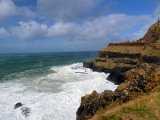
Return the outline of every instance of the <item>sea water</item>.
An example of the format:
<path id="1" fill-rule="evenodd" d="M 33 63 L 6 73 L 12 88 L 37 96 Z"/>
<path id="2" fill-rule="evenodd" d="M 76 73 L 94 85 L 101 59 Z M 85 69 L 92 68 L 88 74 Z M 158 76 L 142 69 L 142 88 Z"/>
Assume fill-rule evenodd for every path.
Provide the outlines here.
<path id="1" fill-rule="evenodd" d="M 110 82 L 106 80 L 108 74 L 102 73 L 94 72 L 90 69 L 84 68 L 82 62 L 85 61 L 95 59 L 98 53 L 94 52 L 78 52 L 70 53 L 52 53 L 30 54 L 1 54 L 0 57 L 0 120 L 76 120 L 76 111 L 80 104 L 81 97 L 92 92 L 94 90 L 101 92 L 105 90 L 115 90 L 117 86 Z M 26 107 L 30 109 L 30 111 L 27 117 L 23 116 L 21 108 Z M 20 102 L 24 105 L 14 110 L 14 105 L 19 102 Z"/>

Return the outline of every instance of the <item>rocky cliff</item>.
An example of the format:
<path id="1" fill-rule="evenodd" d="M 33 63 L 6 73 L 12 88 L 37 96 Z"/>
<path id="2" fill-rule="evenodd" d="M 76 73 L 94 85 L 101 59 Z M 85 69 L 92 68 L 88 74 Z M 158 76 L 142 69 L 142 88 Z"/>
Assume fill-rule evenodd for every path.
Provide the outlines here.
<path id="1" fill-rule="evenodd" d="M 108 106 L 114 106 L 123 104 L 135 99 L 137 97 L 142 94 L 147 94 L 151 92 L 155 87 L 159 85 L 160 80 L 158 75 L 160 68 L 159 63 L 160 65 L 160 22 L 158 21 L 149 28 L 147 32 L 142 39 L 140 39 L 136 41 L 124 43 L 112 43 L 108 44 L 108 46 L 100 51 L 99 50 L 99 55 L 97 59 L 94 61 L 88 62 L 84 62 L 84 66 L 92 69 L 95 71 L 110 73 L 110 74 L 107 79 L 119 85 L 117 89 L 113 92 L 114 91 L 107 91 L 107 90 L 100 94 L 98 94 L 95 90 L 92 94 L 82 97 L 80 106 L 77 111 L 77 120 L 87 120 L 93 117 L 97 112 L 98 111 L 103 110 L 107 110 L 111 107 Z"/>

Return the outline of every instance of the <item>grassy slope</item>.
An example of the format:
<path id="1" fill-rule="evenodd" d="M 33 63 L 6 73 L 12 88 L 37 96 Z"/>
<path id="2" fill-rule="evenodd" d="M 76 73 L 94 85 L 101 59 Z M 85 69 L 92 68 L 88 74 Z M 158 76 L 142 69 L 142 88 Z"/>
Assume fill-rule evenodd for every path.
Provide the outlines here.
<path id="1" fill-rule="evenodd" d="M 160 85 L 156 87 L 152 92 L 148 94 L 142 95 L 131 101 L 125 104 L 121 105 L 114 106 L 110 106 L 108 110 L 98 111 L 100 112 L 91 119 L 94 120 L 160 120 Z"/>
<path id="2" fill-rule="evenodd" d="M 133 95 L 135 95 L 133 100 L 127 103 L 122 105 L 118 105 L 116 102 L 108 106 L 107 105 L 105 110 L 99 110 L 97 113 L 91 120 L 160 120 L 160 82 L 159 85 L 155 88 L 149 93 L 137 93 Z M 101 50 L 103 52 L 115 52 L 126 53 L 135 54 L 139 53 L 143 55 L 152 56 L 160 56 L 160 40 L 159 40 L 158 40 L 155 43 L 148 44 L 147 46 L 108 46 L 108 47 Z M 155 38 L 158 34 L 159 35 L 160 30 L 160 25 L 156 23 L 157 24 L 152 25 L 148 32 L 147 31 L 146 39 L 151 38 L 154 36 Z M 159 68 L 155 77 L 156 78 L 150 78 L 151 81 L 160 81 L 160 66 Z M 114 65 L 112 60 L 110 60 L 106 66 L 108 66 L 113 67 Z M 105 62 L 100 62 L 96 64 L 101 65 L 102 63 L 104 67 L 105 66 Z M 158 38 L 159 39 L 159 36 L 158 37 Z"/>
<path id="3" fill-rule="evenodd" d="M 159 89 L 158 91 L 154 91 L 152 94 L 148 95 L 146 95 L 140 98 L 130 102 L 126 104 L 115 108 L 106 112 L 102 118 L 102 120 L 125 120 L 129 119 L 134 120 L 160 120 L 160 93 Z"/>
<path id="4" fill-rule="evenodd" d="M 136 54 L 140 54 L 150 56 L 160 56 L 160 40 L 156 41 L 155 43 L 149 44 L 145 46 L 108 46 L 100 51 L 104 52 L 116 52 L 121 53 Z"/>
<path id="5" fill-rule="evenodd" d="M 144 47 L 140 46 L 109 46 L 106 48 L 102 49 L 102 51 L 109 52 L 115 52 L 126 53 L 130 54 L 128 53 L 135 54 L 141 53 L 142 50 L 143 52 Z"/>

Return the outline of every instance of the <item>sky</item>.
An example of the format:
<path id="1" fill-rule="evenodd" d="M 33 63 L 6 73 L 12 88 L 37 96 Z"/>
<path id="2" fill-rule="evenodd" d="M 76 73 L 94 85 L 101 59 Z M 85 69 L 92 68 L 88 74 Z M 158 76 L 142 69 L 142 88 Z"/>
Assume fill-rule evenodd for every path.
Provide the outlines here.
<path id="1" fill-rule="evenodd" d="M 152 25 L 160 16 L 160 0 L 0 0 L 0 53 L 23 53 L 50 52 L 57 52 L 80 51 L 96 51 L 102 48 L 106 47 L 109 42 L 116 42 L 137 40 L 143 36 L 151 24 Z"/>

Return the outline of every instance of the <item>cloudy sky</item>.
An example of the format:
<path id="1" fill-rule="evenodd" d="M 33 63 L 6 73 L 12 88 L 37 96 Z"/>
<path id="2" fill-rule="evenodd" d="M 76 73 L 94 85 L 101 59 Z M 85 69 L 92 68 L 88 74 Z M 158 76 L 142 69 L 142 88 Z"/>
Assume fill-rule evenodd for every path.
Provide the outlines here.
<path id="1" fill-rule="evenodd" d="M 115 42 L 133 40 L 137 39 L 143 36 L 146 31 L 151 24 L 155 22 L 160 14 L 160 0 L 0 0 L 0 53 L 21 52 L 37 52 L 78 51 L 93 51 L 98 50 L 106 46 L 108 42 Z"/>

